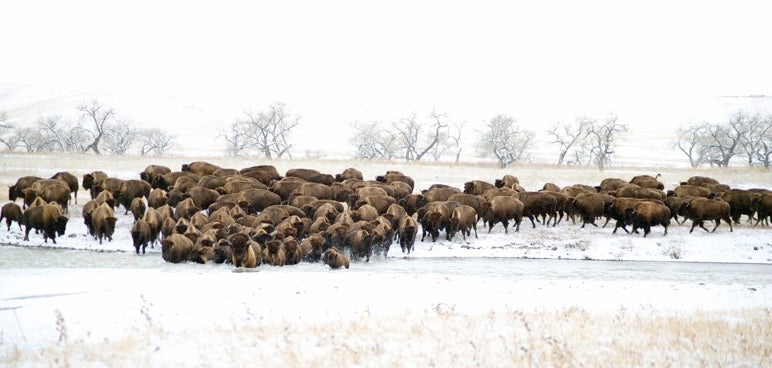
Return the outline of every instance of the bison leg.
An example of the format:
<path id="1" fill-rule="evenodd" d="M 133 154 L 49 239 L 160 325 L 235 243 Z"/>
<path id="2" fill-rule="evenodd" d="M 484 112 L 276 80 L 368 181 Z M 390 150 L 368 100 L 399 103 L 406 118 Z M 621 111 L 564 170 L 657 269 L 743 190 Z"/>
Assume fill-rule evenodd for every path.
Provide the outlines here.
<path id="1" fill-rule="evenodd" d="M 535 225 L 535 224 L 533 216 L 529 215 L 530 216 L 526 216 L 529 218 L 532 223 L 533 228 L 537 227 Z M 538 221 L 538 217 L 537 215 L 537 219 Z"/>
<path id="2" fill-rule="evenodd" d="M 471 227 L 473 227 L 475 235 L 475 238 L 478 239 L 477 228 L 476 223 Z"/>
<path id="3" fill-rule="evenodd" d="M 643 226 L 644 232 L 644 237 L 646 237 L 650 232 L 650 226 L 651 225 L 647 224 Z"/>
<path id="4" fill-rule="evenodd" d="M 703 221 L 700 221 L 699 224 L 699 226 L 707 232 L 710 232 L 704 225 Z"/>
<path id="5" fill-rule="evenodd" d="M 23 239 L 25 241 L 29 241 L 29 235 L 31 228 L 31 226 L 29 225 L 26 226 L 25 235 Z"/>
<path id="6" fill-rule="evenodd" d="M 697 222 L 694 220 L 692 220 L 692 225 L 689 232 L 691 234 L 696 226 L 697 226 Z"/>
<path id="7" fill-rule="evenodd" d="M 713 229 L 712 228 L 711 233 L 715 232 L 716 228 L 718 227 L 720 223 L 720 219 L 716 219 L 715 221 L 715 225 Z"/>

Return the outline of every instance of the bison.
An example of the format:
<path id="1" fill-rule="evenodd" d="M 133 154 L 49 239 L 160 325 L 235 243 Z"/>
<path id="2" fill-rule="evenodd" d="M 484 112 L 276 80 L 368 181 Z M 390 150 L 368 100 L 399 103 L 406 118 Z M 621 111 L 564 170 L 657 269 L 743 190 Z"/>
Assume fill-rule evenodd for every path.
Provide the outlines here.
<path id="1" fill-rule="evenodd" d="M 0 211 L 0 220 L 5 219 L 7 227 L 10 232 L 10 228 L 13 221 L 17 222 L 20 230 L 22 230 L 23 214 L 22 209 L 15 203 L 11 202 L 4 205 Z"/>
<path id="2" fill-rule="evenodd" d="M 691 234 L 695 227 L 699 226 L 706 231 L 709 231 L 704 226 L 703 221 L 715 221 L 715 227 L 709 232 L 714 232 L 722 220 L 728 224 L 732 233 L 733 230 L 730 215 L 731 211 L 729 203 L 719 200 L 696 197 L 684 206 L 687 213 L 687 218 L 692 221 L 692 225 L 690 231 Z"/>
<path id="3" fill-rule="evenodd" d="M 336 247 L 331 247 L 322 253 L 322 258 L 323 262 L 333 269 L 338 269 L 342 267 L 349 268 L 350 263 L 348 257 L 339 252 Z"/>
<path id="4" fill-rule="evenodd" d="M 506 234 L 508 231 L 509 220 L 513 220 L 516 226 L 515 231 L 519 231 L 520 224 L 522 220 L 524 205 L 519 199 L 507 196 L 498 196 L 492 198 L 483 204 L 483 211 L 485 220 L 489 227 L 488 233 L 490 233 L 495 224 L 500 222 L 504 227 Z"/>
<path id="5" fill-rule="evenodd" d="M 50 238 L 56 244 L 55 236 L 62 236 L 65 232 L 68 219 L 57 205 L 46 204 L 41 206 L 31 207 L 25 210 L 23 214 L 23 219 L 25 227 L 25 235 L 23 240 L 29 241 L 29 232 L 33 229 L 42 230 L 44 235 L 44 243 Z"/>
<path id="6" fill-rule="evenodd" d="M 633 206 L 632 208 L 627 208 L 625 214 L 627 219 L 632 225 L 632 231 L 636 232 L 637 228 L 644 228 L 644 238 L 651 232 L 651 226 L 660 225 L 664 227 L 664 235 L 667 235 L 667 230 L 670 223 L 670 209 L 662 203 L 660 203 L 649 201 L 641 201 Z"/>
<path id="7" fill-rule="evenodd" d="M 477 211 L 471 206 L 461 204 L 453 209 L 451 216 L 451 229 L 449 237 L 450 241 L 458 231 L 460 231 L 464 240 L 466 240 L 466 236 L 471 234 L 471 229 L 474 229 L 475 234 L 475 238 L 477 238 L 477 229 L 476 225 L 477 221 Z"/>
<path id="8" fill-rule="evenodd" d="M 41 177 L 33 176 L 25 176 L 18 178 L 15 184 L 9 187 L 9 200 L 14 201 L 18 198 L 24 199 L 24 190 L 30 188 L 31 188 L 32 184 L 42 179 Z M 24 204 L 22 209 L 26 209 L 26 204 Z"/>
<path id="9" fill-rule="evenodd" d="M 132 238 L 133 244 L 136 250 L 136 254 L 139 254 L 141 247 L 142 251 L 142 254 L 145 254 L 145 250 L 147 246 L 151 241 L 152 232 L 150 226 L 146 221 L 142 219 L 138 219 L 133 225 L 130 231 Z"/>
<path id="10" fill-rule="evenodd" d="M 107 237 L 108 241 L 112 241 L 112 236 L 114 232 L 117 219 L 114 214 L 112 209 L 105 203 L 104 203 L 90 211 L 91 222 L 91 226 L 93 230 L 92 234 L 94 237 L 99 239 L 99 243 L 102 244 L 103 238 Z"/>

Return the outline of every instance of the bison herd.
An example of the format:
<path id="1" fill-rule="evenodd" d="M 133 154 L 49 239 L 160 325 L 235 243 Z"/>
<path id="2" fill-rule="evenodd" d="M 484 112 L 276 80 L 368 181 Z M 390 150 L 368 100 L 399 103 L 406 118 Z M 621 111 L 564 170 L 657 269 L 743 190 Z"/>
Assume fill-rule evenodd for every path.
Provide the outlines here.
<path id="1" fill-rule="evenodd" d="M 577 184 L 561 188 L 548 182 L 538 191 L 529 191 L 521 186 L 517 177 L 508 175 L 494 181 L 474 180 L 465 183 L 463 189 L 439 183 L 417 190 L 411 177 L 397 171 L 390 171 L 366 181 L 359 169 L 349 168 L 334 176 L 311 169 L 290 169 L 283 176 L 270 164 L 236 170 L 198 161 L 183 165 L 179 172 L 160 165 L 150 165 L 135 179 L 112 178 L 100 170 L 83 175 L 82 187 L 90 192 L 91 199 L 83 206 L 82 217 L 90 235 L 101 242 L 111 241 L 116 225 L 115 211 L 122 207 L 125 214 L 132 213 L 134 222 L 130 231 L 136 253 L 144 253 L 148 245 L 160 244 L 163 259 L 169 262 L 230 263 L 237 267 L 251 268 L 263 264 L 281 266 L 307 262 L 322 262 L 333 268 L 349 267 L 349 258 L 368 261 L 374 254 L 386 257 L 392 244 L 398 242 L 403 253 L 410 253 L 419 234 L 422 242 L 428 237 L 434 242 L 443 233 L 446 240 L 475 235 L 480 222 L 490 231 L 500 223 L 507 233 L 511 224 L 517 233 L 524 217 L 533 225 L 554 226 L 567 219 L 575 224 L 599 226 L 596 221 L 605 217 L 604 227 L 614 219 L 614 234 L 620 227 L 624 232 L 649 234 L 652 226 L 663 226 L 665 236 L 672 219 L 678 222 L 691 221 L 691 233 L 697 225 L 707 231 L 704 222 L 714 222 L 713 233 L 723 220 L 731 230 L 744 214 L 756 225 L 767 225 L 772 214 L 772 191 L 765 189 L 734 189 L 711 178 L 694 176 L 668 192 L 658 176 L 640 175 L 630 179 L 606 178 L 596 186 Z M 77 198 L 79 180 L 70 173 L 61 172 L 48 179 L 31 176 L 20 177 L 9 189 L 10 203 L 3 205 L 0 220 L 5 219 L 9 231 L 13 221 L 24 227 L 24 240 L 28 240 L 30 230 L 42 231 L 45 242 L 65 234 L 71 193 Z M 15 201 L 23 199 L 21 208 Z"/>

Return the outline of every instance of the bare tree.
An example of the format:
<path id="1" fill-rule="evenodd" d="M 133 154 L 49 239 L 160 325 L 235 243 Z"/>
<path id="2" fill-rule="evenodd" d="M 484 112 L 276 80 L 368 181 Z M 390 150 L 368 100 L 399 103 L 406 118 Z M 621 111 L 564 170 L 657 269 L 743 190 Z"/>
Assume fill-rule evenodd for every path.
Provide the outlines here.
<path id="1" fill-rule="evenodd" d="M 157 155 L 164 155 L 168 149 L 169 149 L 174 145 L 175 137 L 157 128 L 147 129 L 138 131 L 138 138 L 140 146 L 140 154 L 143 156 L 150 153 L 153 153 Z"/>
<path id="2" fill-rule="evenodd" d="M 602 170 L 609 165 L 614 154 L 614 146 L 619 137 L 619 135 L 627 131 L 627 125 L 619 123 L 618 118 L 615 114 L 611 114 L 602 124 L 596 120 L 588 120 L 589 122 L 586 145 L 588 146 L 591 157 L 591 162 L 597 165 L 598 169 Z"/>
<path id="3" fill-rule="evenodd" d="M 266 110 L 255 113 L 247 111 L 244 118 L 233 123 L 228 131 L 221 134 L 224 138 L 228 146 L 228 153 L 235 156 L 252 152 L 270 159 L 275 156 L 280 158 L 286 155 L 291 157 L 290 149 L 292 146 L 289 142 L 288 137 L 292 129 L 299 124 L 299 116 L 290 114 L 285 105 L 281 103 L 275 103 Z"/>
<path id="4" fill-rule="evenodd" d="M 707 160 L 705 148 L 707 133 L 706 129 L 707 123 L 698 123 L 687 126 L 683 126 L 678 129 L 675 141 L 672 145 L 687 156 L 691 167 L 695 168 L 706 162 Z"/>
<path id="5" fill-rule="evenodd" d="M 748 166 L 753 166 L 759 164 L 769 168 L 769 158 L 768 148 L 772 142 L 772 116 L 768 115 L 755 114 L 742 119 L 743 129 L 744 133 L 741 138 L 740 143 L 747 158 Z"/>
<path id="6" fill-rule="evenodd" d="M 741 153 L 743 149 L 742 142 L 745 138 L 749 130 L 748 117 L 744 112 L 738 112 L 731 115 L 727 124 L 707 124 L 704 129 L 705 130 L 704 137 L 705 141 L 703 149 L 705 154 L 706 160 L 713 166 L 728 167 L 730 160 L 735 156 Z"/>
<path id="7" fill-rule="evenodd" d="M 567 155 L 573 148 L 576 153 L 580 152 L 575 148 L 582 145 L 582 141 L 586 138 L 591 121 L 584 117 L 580 118 L 577 118 L 576 124 L 568 124 L 556 123 L 547 133 L 551 138 L 551 143 L 559 145 L 559 150 L 558 165 L 564 165 Z"/>
<path id="8" fill-rule="evenodd" d="M 534 133 L 520 128 L 511 117 L 502 114 L 494 117 L 486 123 L 485 130 L 481 132 L 481 136 L 477 146 L 480 153 L 484 156 L 491 154 L 495 156 L 499 164 L 500 168 L 505 168 L 513 162 L 522 161 L 528 157 L 528 150 L 534 137 Z"/>
<path id="9" fill-rule="evenodd" d="M 111 108 L 106 107 L 97 101 L 95 100 L 89 103 L 83 103 L 76 108 L 82 113 L 82 119 L 87 120 L 86 124 L 91 126 L 91 128 L 86 128 L 86 131 L 90 137 L 91 141 L 84 149 L 84 151 L 92 150 L 95 154 L 101 154 L 100 147 L 101 140 L 104 138 L 105 134 L 107 134 L 110 122 L 115 118 L 116 112 Z"/>
<path id="10" fill-rule="evenodd" d="M 397 136 L 389 131 L 381 128 L 386 125 L 380 122 L 372 121 L 374 122 L 354 122 L 351 126 L 354 133 L 349 139 L 349 142 L 354 145 L 356 149 L 355 158 L 360 159 L 392 159 L 396 156 L 397 146 Z"/>
<path id="11" fill-rule="evenodd" d="M 432 130 L 425 132 L 424 125 L 417 118 L 416 114 L 401 119 L 393 125 L 396 133 L 402 154 L 401 157 L 407 161 L 420 161 L 426 154 L 430 152 L 445 139 L 447 138 L 446 128 L 448 127 L 448 120 L 446 115 L 433 110 L 430 114 L 432 121 Z"/>
<path id="12" fill-rule="evenodd" d="M 463 149 L 461 142 L 463 134 L 464 123 L 456 123 L 449 120 L 449 125 L 445 131 L 441 132 L 439 141 L 430 152 L 435 161 L 438 161 L 449 152 L 453 153 L 454 163 L 458 163 L 460 160 L 461 153 Z"/>
<path id="13" fill-rule="evenodd" d="M 131 127 L 132 124 L 128 122 L 119 122 L 117 123 L 108 125 L 103 138 L 103 146 L 106 151 L 112 154 L 118 155 L 122 155 L 126 154 L 136 141 L 139 135 L 135 129 Z"/>
<path id="14" fill-rule="evenodd" d="M 13 151 L 17 147 L 16 134 L 14 134 L 15 125 L 12 122 L 8 121 L 7 115 L 4 113 L 0 113 L 0 144 L 4 145 L 8 150 Z"/>
<path id="15" fill-rule="evenodd" d="M 18 128 L 14 137 L 15 143 L 27 152 L 39 152 L 48 150 L 48 146 L 49 142 L 37 127 L 26 127 L 22 128 Z"/>

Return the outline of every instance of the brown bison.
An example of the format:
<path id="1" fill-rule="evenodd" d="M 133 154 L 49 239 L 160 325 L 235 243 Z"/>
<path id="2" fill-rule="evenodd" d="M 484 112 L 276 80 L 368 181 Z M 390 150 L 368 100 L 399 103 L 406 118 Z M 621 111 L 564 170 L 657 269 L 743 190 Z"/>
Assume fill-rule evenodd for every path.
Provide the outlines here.
<path id="1" fill-rule="evenodd" d="M 661 191 L 657 189 L 645 188 L 635 185 L 630 186 L 621 188 L 616 191 L 616 196 L 619 197 L 629 198 L 648 199 L 662 200 L 665 198 L 665 194 Z"/>
<path id="2" fill-rule="evenodd" d="M 443 187 L 441 188 L 436 188 L 422 191 L 423 196 L 426 198 L 427 202 L 447 201 L 450 196 L 454 194 L 459 194 L 463 192 L 460 189 L 451 187 Z"/>
<path id="3" fill-rule="evenodd" d="M 651 226 L 660 225 L 664 227 L 664 235 L 667 235 L 667 230 L 670 223 L 670 211 L 668 207 L 661 203 L 649 201 L 641 201 L 630 208 L 626 209 L 626 215 L 627 219 L 632 225 L 632 231 L 636 233 L 638 228 L 644 228 L 644 238 L 651 232 Z"/>
<path id="4" fill-rule="evenodd" d="M 411 216 L 405 216 L 400 219 L 398 227 L 398 233 L 400 246 L 404 254 L 405 250 L 409 254 L 413 250 L 414 244 L 418 229 L 418 224 L 415 219 Z"/>
<path id="5" fill-rule="evenodd" d="M 147 208 L 144 201 L 141 197 L 138 197 L 133 199 L 130 205 L 129 209 L 133 216 L 135 223 L 139 219 L 143 217 L 145 212 Z"/>
<path id="6" fill-rule="evenodd" d="M 254 268 L 258 266 L 262 261 L 262 250 L 258 244 L 250 239 L 248 236 L 242 233 L 237 233 L 232 235 L 228 238 L 230 246 L 232 252 L 231 257 L 232 264 L 237 267 Z"/>
<path id="7" fill-rule="evenodd" d="M 322 259 L 324 263 L 333 269 L 338 269 L 342 267 L 349 268 L 350 263 L 348 257 L 339 252 L 336 247 L 331 247 L 325 251 L 322 255 Z"/>
<path id="8" fill-rule="evenodd" d="M 132 201 L 136 198 L 147 198 L 151 190 L 150 184 L 142 180 L 130 179 L 132 180 L 126 180 L 121 182 L 117 190 L 113 191 L 113 196 L 114 194 L 117 203 L 125 208 L 124 214 L 127 214 L 131 206 Z"/>
<path id="9" fill-rule="evenodd" d="M 772 194 L 766 193 L 768 194 L 763 194 L 753 199 L 751 205 L 751 209 L 756 213 L 757 219 L 755 225 L 759 225 L 759 222 L 766 223 L 768 226 L 770 216 L 772 216 Z"/>
<path id="10" fill-rule="evenodd" d="M 679 224 L 683 223 L 679 220 L 678 216 L 684 217 L 684 222 L 687 214 L 685 209 L 687 204 L 695 197 L 687 197 L 669 196 L 665 198 L 664 202 L 669 208 L 671 212 L 671 217 Z"/>
<path id="11" fill-rule="evenodd" d="M 713 194 L 707 189 L 699 186 L 693 185 L 680 185 L 674 188 L 672 195 L 680 197 L 698 197 L 713 198 Z"/>
<path id="12" fill-rule="evenodd" d="M 702 197 L 697 197 L 686 204 L 685 209 L 687 213 L 687 218 L 692 221 L 691 233 L 696 226 L 701 226 L 705 231 L 709 231 L 704 226 L 703 221 L 715 221 L 715 227 L 709 232 L 714 232 L 722 220 L 728 224 L 731 232 L 733 231 L 730 216 L 731 211 L 729 203 L 725 202 L 721 200 L 709 199 Z"/>
<path id="13" fill-rule="evenodd" d="M 324 237 L 320 234 L 316 233 L 309 236 L 302 240 L 301 244 L 301 248 L 302 256 L 303 260 L 307 262 L 318 262 L 321 258 L 325 241 Z"/>
<path id="14" fill-rule="evenodd" d="M 97 195 L 103 191 L 109 191 L 115 195 L 123 181 L 122 179 L 108 177 L 94 182 L 93 187 L 93 195 Z"/>
<path id="15" fill-rule="evenodd" d="M 33 176 L 25 176 L 18 178 L 15 184 L 9 187 L 9 200 L 14 201 L 18 198 L 24 199 L 24 190 L 30 188 L 31 188 L 32 184 L 42 179 L 41 177 Z M 22 209 L 26 208 L 26 204 L 24 204 Z"/>
<path id="16" fill-rule="evenodd" d="M 95 171 L 90 173 L 84 174 L 82 180 L 82 184 L 83 188 L 89 191 L 92 199 L 94 199 L 98 193 L 96 192 L 94 187 L 94 183 L 102 180 L 108 177 L 106 173 L 102 171 Z"/>
<path id="17" fill-rule="evenodd" d="M 272 239 L 265 242 L 265 246 L 263 249 L 263 262 L 271 265 L 272 266 L 276 266 L 283 267 L 286 263 L 286 252 L 284 244 L 281 240 L 276 239 Z"/>
<path id="18" fill-rule="evenodd" d="M 397 181 L 402 182 L 408 184 L 410 188 L 410 192 L 414 191 L 415 185 L 414 179 L 410 177 L 399 172 L 394 171 L 390 171 L 383 175 L 376 177 L 376 181 L 383 183 L 390 184 Z"/>
<path id="19" fill-rule="evenodd" d="M 486 190 L 495 188 L 494 184 L 479 180 L 474 180 L 465 183 L 463 193 L 468 194 L 478 195 L 482 195 Z"/>
<path id="20" fill-rule="evenodd" d="M 74 194 L 75 202 L 77 204 L 77 197 L 79 186 L 78 178 L 74 175 L 68 172 L 58 172 L 52 176 L 51 179 L 56 179 L 61 181 L 65 183 L 69 188 L 70 192 Z"/>
<path id="21" fill-rule="evenodd" d="M 462 204 L 453 209 L 451 216 L 451 228 L 449 236 L 449 240 L 451 240 L 459 230 L 460 231 L 464 240 L 466 240 L 466 236 L 471 234 L 471 229 L 474 229 L 475 234 L 475 238 L 477 238 L 477 229 L 476 225 L 477 221 L 477 212 L 473 207 Z"/>
<path id="22" fill-rule="evenodd" d="M 308 182 L 320 183 L 330 186 L 334 181 L 334 177 L 328 174 L 324 174 L 314 169 L 294 168 L 289 170 L 285 173 L 285 177 L 293 177 L 300 178 Z"/>
<path id="23" fill-rule="evenodd" d="M 166 262 L 174 263 L 178 263 L 190 261 L 200 263 L 205 263 L 207 259 L 202 251 L 201 247 L 197 247 L 193 241 L 184 235 L 175 233 L 165 237 L 161 243 L 162 257 Z"/>
<path id="24" fill-rule="evenodd" d="M 180 167 L 182 172 L 190 172 L 196 174 L 200 176 L 207 175 L 212 175 L 216 171 L 222 167 L 209 163 L 201 161 L 196 161 L 188 164 L 184 164 Z"/>
<path id="25" fill-rule="evenodd" d="M 140 179 L 152 185 L 155 181 L 158 176 L 171 172 L 171 169 L 169 167 L 160 165 L 151 165 L 146 166 L 143 172 L 139 173 Z"/>
<path id="26" fill-rule="evenodd" d="M 708 177 L 698 176 L 693 176 L 688 179 L 685 183 L 681 183 L 682 185 L 686 184 L 690 185 L 699 186 L 703 184 L 719 184 L 719 183 L 716 179 Z"/>
<path id="27" fill-rule="evenodd" d="M 524 205 L 523 212 L 523 216 L 529 218 L 532 223 L 533 228 L 535 228 L 535 224 L 534 217 L 538 222 L 540 215 L 542 218 L 542 223 L 548 226 L 549 220 L 553 220 L 553 228 L 557 223 L 558 218 L 557 213 L 557 201 L 555 197 L 547 193 L 541 192 L 520 192 L 517 196 Z"/>
<path id="28" fill-rule="evenodd" d="M 24 190 L 25 195 L 24 200 L 27 207 L 37 197 L 41 198 L 46 202 L 54 202 L 60 205 L 66 214 L 68 211 L 68 204 L 71 197 L 69 187 L 61 181 L 57 180 L 50 182 L 43 183 L 44 179 L 37 182 L 30 188 Z"/>
<path id="29" fill-rule="evenodd" d="M 169 203 L 169 200 L 164 190 L 157 188 L 155 188 L 150 191 L 147 198 L 148 206 L 154 208 L 160 207 Z"/>
<path id="30" fill-rule="evenodd" d="M 139 254 L 141 248 L 142 250 L 142 254 L 145 254 L 145 250 L 147 246 L 151 241 L 151 230 L 149 225 L 146 221 L 142 219 L 138 219 L 133 225 L 130 231 L 132 238 L 133 244 L 135 248 L 137 254 Z"/>
<path id="31" fill-rule="evenodd" d="M 190 219 L 195 213 L 200 211 L 201 209 L 196 206 L 192 198 L 188 198 L 176 204 L 174 211 L 174 218 L 181 218 Z"/>
<path id="32" fill-rule="evenodd" d="M 730 207 L 730 213 L 731 217 L 736 224 L 738 224 L 742 215 L 747 215 L 750 221 L 754 212 L 752 208 L 752 201 L 756 198 L 760 196 L 760 194 L 750 190 L 732 189 L 723 193 L 721 197 L 724 201 L 728 203 Z"/>
<path id="33" fill-rule="evenodd" d="M 542 188 L 542 191 L 555 192 L 560 192 L 561 190 L 561 188 L 557 185 L 553 183 L 549 182 L 548 182 L 544 184 Z"/>
<path id="34" fill-rule="evenodd" d="M 23 214 L 23 219 L 25 227 L 25 233 L 24 240 L 29 242 L 29 232 L 33 229 L 43 231 L 44 239 L 46 243 L 49 238 L 56 244 L 55 236 L 62 236 L 65 232 L 68 219 L 57 205 L 46 204 L 41 206 L 31 207 L 25 210 Z"/>
<path id="35" fill-rule="evenodd" d="M 346 168 L 342 173 L 338 174 L 336 174 L 335 179 L 336 182 L 343 182 L 344 180 L 355 179 L 359 180 L 363 180 L 363 176 L 362 172 L 357 169 L 353 168 Z"/>
<path id="36" fill-rule="evenodd" d="M 352 259 L 359 259 L 364 258 L 368 263 L 373 251 L 373 237 L 367 230 L 354 230 L 347 233 L 344 243 L 350 250 L 351 252 Z"/>
<path id="37" fill-rule="evenodd" d="M 567 203 L 567 205 L 571 211 L 580 215 L 583 221 L 581 228 L 584 228 L 587 223 L 597 227 L 594 220 L 598 217 L 603 216 L 605 207 L 605 202 L 603 196 L 597 193 L 581 193 L 576 196 Z"/>
<path id="38" fill-rule="evenodd" d="M 98 204 L 106 203 L 107 204 L 112 208 L 116 207 L 115 206 L 115 199 L 111 191 L 101 191 L 94 199 L 94 201 Z"/>
<path id="39" fill-rule="evenodd" d="M 103 203 L 90 212 L 91 222 L 91 226 L 93 230 L 92 236 L 99 239 L 99 243 L 102 244 L 103 238 L 107 237 L 108 241 L 112 241 L 112 236 L 115 230 L 115 225 L 117 220 L 112 209 L 105 203 Z"/>
<path id="40" fill-rule="evenodd" d="M 616 178 L 604 178 L 601 182 L 599 187 L 601 191 L 615 191 L 622 188 L 627 187 L 632 185 L 632 184 L 622 179 Z"/>
<path id="41" fill-rule="evenodd" d="M 241 175 L 255 179 L 264 184 L 268 186 L 271 182 L 281 180 L 282 178 L 275 167 L 271 165 L 259 165 L 246 168 L 240 170 Z"/>
<path id="42" fill-rule="evenodd" d="M 506 233 L 508 233 L 508 229 L 509 221 L 515 221 L 515 232 L 519 231 L 520 224 L 522 220 L 524 204 L 518 199 L 513 197 L 503 196 L 498 196 L 492 198 L 483 204 L 483 211 L 485 220 L 489 227 L 489 233 L 490 233 L 495 224 L 500 222 L 504 227 Z"/>
<path id="43" fill-rule="evenodd" d="M 496 179 L 494 183 L 494 186 L 498 188 L 511 188 L 514 186 L 519 184 L 519 179 L 516 177 L 512 175 L 504 175 L 502 179 Z"/>
<path id="44" fill-rule="evenodd" d="M 11 225 L 13 221 L 17 222 L 20 230 L 22 230 L 23 214 L 22 209 L 15 203 L 11 202 L 4 205 L 0 211 L 0 221 L 5 218 L 8 230 L 10 230 Z"/>

